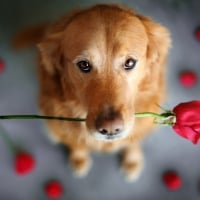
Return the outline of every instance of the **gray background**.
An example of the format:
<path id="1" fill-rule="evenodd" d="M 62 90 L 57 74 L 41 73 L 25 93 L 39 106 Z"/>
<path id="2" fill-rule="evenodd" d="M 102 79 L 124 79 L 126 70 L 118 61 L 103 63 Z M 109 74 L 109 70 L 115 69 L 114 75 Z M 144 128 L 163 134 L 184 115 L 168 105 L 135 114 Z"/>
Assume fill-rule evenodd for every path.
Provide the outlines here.
<path id="1" fill-rule="evenodd" d="M 22 120 L 18 121 L 0 121 L 0 131 L 9 135 L 13 140 L 32 153 L 35 157 L 37 161 L 37 168 L 29 175 L 22 177 L 15 175 L 13 168 L 13 158 L 4 141 L 0 140 L 0 200 L 35 200 L 46 199 L 42 191 L 43 184 L 48 180 L 54 178 L 59 180 L 63 183 L 65 190 L 65 194 L 62 199 L 79 200 L 134 200 L 189 200 L 187 199 L 195 200 L 200 199 L 200 192 L 199 188 L 200 176 L 200 152 L 199 145 L 194 146 L 188 141 L 181 138 L 174 133 L 170 127 L 158 127 L 157 131 L 143 142 L 143 148 L 145 155 L 145 167 L 140 179 L 137 182 L 129 184 L 125 182 L 122 175 L 119 171 L 119 164 L 116 154 L 110 155 L 92 154 L 93 160 L 93 166 L 88 176 L 83 179 L 74 178 L 67 157 L 66 151 L 60 146 L 56 146 L 51 143 L 45 135 L 45 127 L 42 121 L 36 120 L 27 121 Z M 6 63 L 6 68 L 4 72 L 0 74 L 0 114 L 24 114 L 37 113 L 37 96 L 38 88 L 36 72 L 36 50 L 33 48 L 19 51 L 15 51 L 11 48 L 10 43 L 13 34 L 22 28 L 28 26 L 51 19 L 55 19 L 73 8 L 91 5 L 98 3 L 102 3 L 115 2 L 135 8 L 139 12 L 150 16 L 157 21 L 168 27 L 171 32 L 173 43 L 173 47 L 170 53 L 167 76 L 168 86 L 168 97 L 165 106 L 167 108 L 171 108 L 179 102 L 200 98 L 200 86 L 199 81 L 196 86 L 190 89 L 186 89 L 181 86 L 178 80 L 178 75 L 182 70 L 189 69 L 194 70 L 200 78 L 200 42 L 196 41 L 193 36 L 193 32 L 196 26 L 200 24 L 200 0 L 189 1 L 185 0 L 186 4 L 176 8 L 169 1 L 155 0 L 118 0 L 114 1 L 104 0 L 100 1 L 90 0 L 84 1 L 78 0 L 74 1 L 60 0 L 53 1 L 49 0 L 15 0 L 0 0 L 0 56 Z M 180 190 L 173 192 L 168 191 L 162 182 L 161 177 L 162 173 L 170 169 L 176 170 L 183 179 L 183 185 Z"/>

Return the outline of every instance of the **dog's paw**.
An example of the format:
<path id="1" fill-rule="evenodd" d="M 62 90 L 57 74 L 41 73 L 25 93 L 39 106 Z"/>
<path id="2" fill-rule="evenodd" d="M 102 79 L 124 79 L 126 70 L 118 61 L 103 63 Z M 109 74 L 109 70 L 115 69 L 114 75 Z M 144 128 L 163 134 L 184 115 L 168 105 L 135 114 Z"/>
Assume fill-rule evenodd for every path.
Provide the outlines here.
<path id="1" fill-rule="evenodd" d="M 79 157 L 71 159 L 71 163 L 73 168 L 74 175 L 77 177 L 85 177 L 88 173 L 92 165 L 92 160 L 89 158 L 77 158 Z"/>
<path id="2" fill-rule="evenodd" d="M 122 171 L 124 175 L 126 181 L 129 182 L 133 182 L 137 180 L 138 180 L 139 177 L 143 168 L 143 162 L 141 161 L 129 161 L 131 162 L 125 161 L 127 162 L 123 162 L 121 166 Z"/>
<path id="3" fill-rule="evenodd" d="M 121 168 L 124 174 L 125 178 L 128 182 L 132 182 L 137 180 L 139 177 L 143 168 L 144 162 L 144 160 L 142 152 L 139 146 L 137 145 L 134 146 L 130 148 L 125 149 L 125 150 L 122 155 L 121 166 Z"/>

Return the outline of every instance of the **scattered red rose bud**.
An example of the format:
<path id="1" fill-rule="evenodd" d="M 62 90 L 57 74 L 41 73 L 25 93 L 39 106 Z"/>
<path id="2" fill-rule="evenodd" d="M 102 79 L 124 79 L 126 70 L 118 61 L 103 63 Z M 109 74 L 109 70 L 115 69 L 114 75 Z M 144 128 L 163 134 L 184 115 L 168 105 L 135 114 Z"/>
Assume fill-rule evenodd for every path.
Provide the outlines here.
<path id="1" fill-rule="evenodd" d="M 3 72 L 5 68 L 5 64 L 3 60 L 1 58 L 0 60 L 0 73 L 2 73 Z"/>
<path id="2" fill-rule="evenodd" d="M 16 153 L 15 158 L 15 170 L 18 175 L 26 175 L 28 173 L 32 172 L 32 169 L 33 171 L 36 165 L 35 158 L 34 160 L 33 156 L 25 152 L 19 151 L 20 152 Z"/>
<path id="3" fill-rule="evenodd" d="M 176 172 L 172 171 L 169 171 L 164 173 L 162 179 L 163 177 L 163 181 L 167 188 L 172 191 L 178 190 L 182 185 L 182 181 L 180 177 Z"/>
<path id="4" fill-rule="evenodd" d="M 198 41 L 200 41 L 200 26 L 196 28 L 195 32 L 195 36 Z"/>
<path id="5" fill-rule="evenodd" d="M 64 190 L 63 192 L 63 188 L 62 184 L 58 181 L 55 180 L 47 182 L 47 184 L 46 184 L 44 189 L 46 194 L 49 198 L 54 199 L 60 198 L 63 194 Z"/>
<path id="6" fill-rule="evenodd" d="M 195 86 L 195 85 L 197 82 L 197 75 L 192 71 L 184 71 L 186 72 L 182 72 L 179 77 L 179 80 L 182 86 L 187 88 L 191 88 L 191 87 Z"/>

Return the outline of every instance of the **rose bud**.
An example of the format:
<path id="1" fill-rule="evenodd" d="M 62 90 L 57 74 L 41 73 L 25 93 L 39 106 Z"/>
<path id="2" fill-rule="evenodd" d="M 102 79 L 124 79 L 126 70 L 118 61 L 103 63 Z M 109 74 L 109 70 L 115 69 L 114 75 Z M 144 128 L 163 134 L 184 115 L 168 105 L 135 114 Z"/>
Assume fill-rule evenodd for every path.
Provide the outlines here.
<path id="1" fill-rule="evenodd" d="M 35 167 L 36 163 L 34 158 L 29 154 L 25 152 L 21 151 L 20 150 L 17 154 L 16 152 L 15 159 L 15 170 L 18 175 L 26 175 L 26 174 L 31 172 Z"/>
<path id="2" fill-rule="evenodd" d="M 58 181 L 55 180 L 47 182 L 44 189 L 46 194 L 49 198 L 54 199 L 60 198 L 63 194 L 64 190 L 63 192 L 63 187 L 61 183 Z"/>
<path id="3" fill-rule="evenodd" d="M 181 136 L 189 140 L 195 144 L 197 144 L 200 138 L 200 101 L 195 100 L 197 101 L 192 101 L 178 104 L 173 110 L 174 115 L 175 113 L 176 119 L 176 120 L 173 126 L 172 126 L 175 132 L 179 134 Z"/>

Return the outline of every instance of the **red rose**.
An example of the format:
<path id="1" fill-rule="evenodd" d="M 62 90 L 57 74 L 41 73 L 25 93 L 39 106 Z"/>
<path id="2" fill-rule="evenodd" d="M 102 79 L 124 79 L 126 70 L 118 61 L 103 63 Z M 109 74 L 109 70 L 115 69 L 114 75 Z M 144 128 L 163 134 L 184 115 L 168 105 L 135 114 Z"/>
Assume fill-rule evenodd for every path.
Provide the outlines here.
<path id="1" fill-rule="evenodd" d="M 31 172 L 35 167 L 36 163 L 35 164 L 35 159 L 29 154 L 25 152 L 18 152 L 17 154 L 16 152 L 15 161 L 15 170 L 18 175 L 26 175 L 26 174 Z"/>
<path id="2" fill-rule="evenodd" d="M 49 198 L 54 199 L 60 198 L 63 194 L 63 187 L 61 183 L 59 181 L 53 180 L 54 181 L 50 181 L 46 184 L 44 189 L 46 194 Z"/>
<path id="3" fill-rule="evenodd" d="M 192 101 L 178 104 L 173 110 L 173 114 L 174 113 L 176 117 L 176 121 L 174 125 L 173 126 L 174 131 L 184 138 L 188 139 L 194 143 L 195 144 L 197 144 L 200 138 L 200 101 L 195 100 L 197 101 Z"/>

